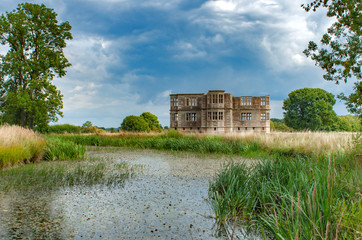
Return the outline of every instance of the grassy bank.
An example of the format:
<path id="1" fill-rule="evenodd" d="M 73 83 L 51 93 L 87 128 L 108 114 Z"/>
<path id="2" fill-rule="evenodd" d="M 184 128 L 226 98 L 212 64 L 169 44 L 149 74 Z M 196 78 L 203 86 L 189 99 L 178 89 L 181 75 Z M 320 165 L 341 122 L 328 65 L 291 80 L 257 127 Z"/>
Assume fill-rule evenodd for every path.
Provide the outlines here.
<path id="1" fill-rule="evenodd" d="M 40 135 L 33 132 L 33 131 L 16 126 L 0 126 L 0 169 L 3 168 L 23 163 L 32 162 L 36 161 L 41 159 L 46 143 L 44 139 Z"/>
<path id="2" fill-rule="evenodd" d="M 44 160 L 48 161 L 57 160 L 73 160 L 85 158 L 85 148 L 86 147 L 69 142 L 62 141 L 58 139 L 46 139 L 41 135 L 36 133 L 31 130 L 22 128 L 18 126 L 12 126 L 6 125 L 0 127 L 0 169 L 37 161 Z"/>
<path id="3" fill-rule="evenodd" d="M 48 137 L 51 139 L 59 139 L 63 141 L 69 141 L 80 145 L 103 146 L 108 146 L 129 147 L 147 149 L 154 149 L 172 151 L 185 151 L 208 154 L 213 153 L 239 155 L 248 157 L 263 158 L 269 157 L 270 154 L 279 154 L 287 156 L 308 155 L 326 155 L 332 153 L 348 151 L 352 138 L 352 134 L 348 133 L 314 133 L 310 132 L 300 133 L 286 133 L 264 134 L 253 133 L 237 134 L 221 136 L 213 136 L 201 134 L 188 135 L 172 131 L 162 134 L 134 134 L 130 133 L 86 135 L 52 135 Z"/>
<path id="4" fill-rule="evenodd" d="M 361 199 L 362 172 L 360 163 L 354 155 L 340 154 L 335 154 L 330 156 L 310 157 L 297 157 L 293 159 L 281 156 L 274 160 L 266 160 L 251 168 L 243 164 L 229 164 L 222 169 L 210 184 L 209 193 L 216 217 L 220 225 L 227 225 L 226 229 L 231 229 L 230 237 L 235 229 L 229 227 L 237 223 L 245 224 L 250 231 L 255 231 L 261 234 L 263 238 L 274 239 L 358 239 L 362 237 L 362 214 Z"/>

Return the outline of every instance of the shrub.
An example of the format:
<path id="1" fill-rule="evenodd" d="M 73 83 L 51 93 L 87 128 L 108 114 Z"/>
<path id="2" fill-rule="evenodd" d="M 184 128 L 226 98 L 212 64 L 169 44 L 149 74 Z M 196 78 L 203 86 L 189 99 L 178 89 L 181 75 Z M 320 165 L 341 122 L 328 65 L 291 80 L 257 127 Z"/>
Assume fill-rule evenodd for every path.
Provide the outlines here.
<path id="1" fill-rule="evenodd" d="M 57 125 L 49 126 L 48 131 L 50 133 L 62 134 L 65 133 L 80 133 L 80 127 L 69 124 L 61 124 Z"/>
<path id="2" fill-rule="evenodd" d="M 141 119 L 142 118 L 147 122 L 150 129 L 150 130 L 155 131 L 161 131 L 161 126 L 158 120 L 158 117 L 153 114 L 149 112 L 145 112 L 140 115 Z"/>
<path id="3" fill-rule="evenodd" d="M 122 130 L 129 131 L 146 132 L 146 131 L 149 132 L 150 131 L 149 124 L 142 118 L 137 116 L 131 115 L 129 116 L 127 116 L 123 121 L 121 125 Z"/>

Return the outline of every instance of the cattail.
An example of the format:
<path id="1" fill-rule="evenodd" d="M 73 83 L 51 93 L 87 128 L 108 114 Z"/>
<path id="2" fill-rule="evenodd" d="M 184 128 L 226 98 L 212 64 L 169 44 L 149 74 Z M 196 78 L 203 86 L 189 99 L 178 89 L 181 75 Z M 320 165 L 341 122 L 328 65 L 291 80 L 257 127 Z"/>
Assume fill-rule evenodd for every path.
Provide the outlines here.
<path id="1" fill-rule="evenodd" d="M 327 224 L 325 236 L 325 240 L 329 239 L 328 238 L 329 229 L 330 225 L 330 223 L 328 220 Z"/>
<path id="2" fill-rule="evenodd" d="M 301 209 L 300 208 L 300 195 L 298 191 L 298 196 L 297 211 L 297 222 L 299 219 L 299 214 Z"/>
<path id="3" fill-rule="evenodd" d="M 312 208 L 310 196 L 308 195 L 307 201 L 308 199 L 308 204 L 310 212 L 310 215 L 312 215 Z"/>
<path id="4" fill-rule="evenodd" d="M 279 227 L 277 215 L 274 207 L 274 212 L 276 223 L 276 227 L 278 231 L 279 229 Z"/>
<path id="5" fill-rule="evenodd" d="M 339 229 L 340 227 L 343 216 L 347 207 L 346 206 L 342 213 L 341 218 L 339 220 L 336 231 L 336 235 L 335 240 L 339 239 L 338 238 Z"/>
<path id="6" fill-rule="evenodd" d="M 299 229 L 297 229 L 297 232 L 295 236 L 295 240 L 298 240 L 299 238 Z"/>
<path id="7" fill-rule="evenodd" d="M 315 209 L 315 200 L 316 186 L 317 185 L 315 181 L 314 183 L 314 187 L 312 195 L 313 210 L 314 213 Z"/>

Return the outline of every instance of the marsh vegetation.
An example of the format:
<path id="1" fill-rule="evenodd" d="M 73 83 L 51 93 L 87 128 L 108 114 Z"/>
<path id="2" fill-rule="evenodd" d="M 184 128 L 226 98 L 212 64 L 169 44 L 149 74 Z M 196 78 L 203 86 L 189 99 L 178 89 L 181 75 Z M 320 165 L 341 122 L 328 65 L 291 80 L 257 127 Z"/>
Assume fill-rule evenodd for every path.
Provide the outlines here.
<path id="1" fill-rule="evenodd" d="M 52 192 L 77 187 L 81 189 L 106 188 L 121 189 L 132 174 L 139 173 L 147 177 L 140 181 L 132 180 L 138 186 L 144 185 L 148 180 L 153 186 L 174 185 L 178 182 L 199 185 L 199 171 L 206 171 L 208 177 L 202 179 L 202 196 L 197 201 L 207 198 L 214 212 L 210 213 L 229 238 L 240 237 L 243 233 L 258 234 L 261 238 L 278 239 L 336 239 L 341 238 L 352 239 L 361 237 L 361 175 L 361 136 L 357 134 L 343 133 L 305 132 L 260 134 L 248 133 L 235 135 L 215 136 L 200 134 L 184 134 L 174 131 L 163 133 L 133 133 L 125 132 L 110 134 L 79 134 L 41 135 L 17 127 L 3 126 L 0 130 L 1 153 L 0 192 L 4 196 L 22 192 L 43 194 L 45 190 Z M 163 165 L 164 160 L 148 162 L 146 169 L 138 166 L 135 171 L 135 164 L 144 164 L 145 157 L 130 164 L 130 154 L 126 154 L 133 149 L 152 149 L 185 155 Z M 244 157 L 251 159 L 260 159 L 255 161 L 238 161 Z M 227 164 L 216 173 L 221 165 L 220 159 Z M 173 159 L 176 155 L 167 155 L 166 159 Z M 211 163 L 218 163 L 209 170 Z M 111 155 L 118 154 L 117 161 Z M 143 198 L 152 195 L 150 191 Z M 203 158 L 194 158 L 195 154 Z M 155 189 L 159 195 L 163 193 Z M 191 207 L 184 204 L 185 209 Z M 235 162 L 230 159 L 240 159 Z M 199 164 L 205 160 L 206 164 Z"/>

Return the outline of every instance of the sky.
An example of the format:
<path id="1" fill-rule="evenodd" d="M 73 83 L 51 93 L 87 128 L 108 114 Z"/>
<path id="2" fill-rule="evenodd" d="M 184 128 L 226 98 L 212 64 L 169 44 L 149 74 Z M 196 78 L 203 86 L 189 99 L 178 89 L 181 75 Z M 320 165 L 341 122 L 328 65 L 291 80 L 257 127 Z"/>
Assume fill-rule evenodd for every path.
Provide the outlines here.
<path id="1" fill-rule="evenodd" d="M 46 5 L 57 13 L 59 22 L 68 21 L 72 27 L 73 40 L 68 41 L 64 53 L 72 65 L 68 68 L 66 76 L 53 82 L 63 94 L 63 116 L 56 124 L 66 123 L 80 125 L 87 121 L 91 121 L 93 125 L 101 127 L 119 127 L 124 118 L 129 115 L 139 115 L 143 112 L 151 112 L 157 116 L 163 126 L 169 126 L 169 94 L 182 93 L 206 93 L 210 90 L 224 90 L 234 96 L 271 96 L 271 118 L 283 118 L 282 103 L 291 91 L 302 88 L 321 88 L 334 94 L 351 92 L 353 82 L 337 84 L 323 79 L 323 71 L 304 55 L 303 51 L 311 40 L 318 42 L 334 20 L 326 17 L 325 9 L 308 13 L 300 6 L 308 0 L 141 0 L 41 0 L 28 2 Z M 0 12 L 12 11 L 22 1 L 0 0 Z M 339 116 L 348 114 L 343 103 L 338 100 L 334 109 Z M 6 53 L 6 48 L 1 46 L 0 54 Z"/>

